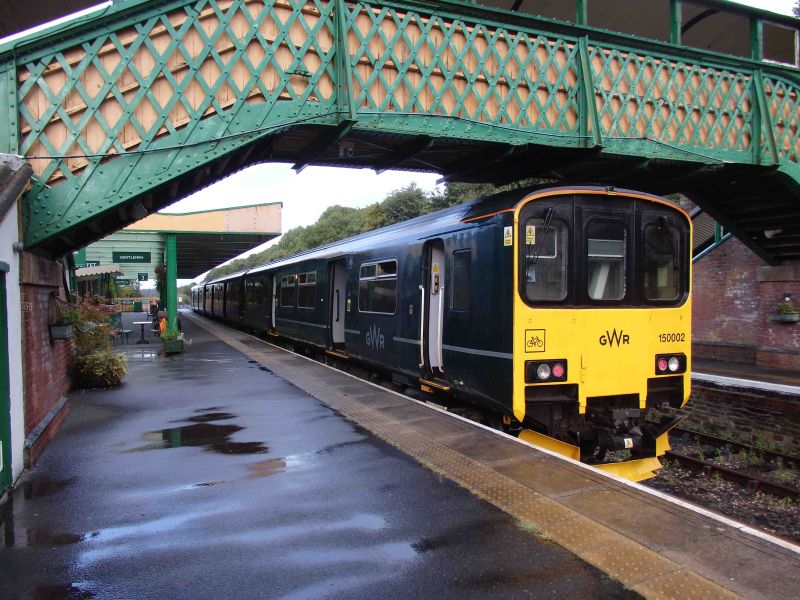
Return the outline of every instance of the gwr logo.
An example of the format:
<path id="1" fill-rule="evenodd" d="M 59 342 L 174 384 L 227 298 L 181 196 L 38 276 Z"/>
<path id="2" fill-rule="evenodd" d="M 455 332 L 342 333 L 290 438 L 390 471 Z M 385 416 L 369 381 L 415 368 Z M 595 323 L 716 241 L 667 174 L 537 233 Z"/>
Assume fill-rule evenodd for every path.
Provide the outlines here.
<path id="1" fill-rule="evenodd" d="M 606 330 L 605 334 L 600 336 L 599 342 L 602 347 L 608 345 L 612 347 L 615 343 L 618 347 L 622 344 L 630 344 L 629 334 L 624 334 L 622 329 L 618 334 L 615 328 L 610 333 Z"/>

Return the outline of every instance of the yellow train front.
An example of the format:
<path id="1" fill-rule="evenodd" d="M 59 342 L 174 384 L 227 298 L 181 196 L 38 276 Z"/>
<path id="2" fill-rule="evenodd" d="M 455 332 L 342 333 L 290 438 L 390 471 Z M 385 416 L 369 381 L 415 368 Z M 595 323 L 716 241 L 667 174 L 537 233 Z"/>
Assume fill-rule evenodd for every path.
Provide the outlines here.
<path id="1" fill-rule="evenodd" d="M 522 425 L 521 438 L 635 481 L 651 477 L 660 465 L 657 457 L 669 449 L 666 432 L 681 421 L 690 386 L 691 309 L 691 221 L 684 211 L 662 199 L 637 192 L 594 189 L 566 189 L 528 197 L 514 209 L 515 281 L 513 415 Z"/>

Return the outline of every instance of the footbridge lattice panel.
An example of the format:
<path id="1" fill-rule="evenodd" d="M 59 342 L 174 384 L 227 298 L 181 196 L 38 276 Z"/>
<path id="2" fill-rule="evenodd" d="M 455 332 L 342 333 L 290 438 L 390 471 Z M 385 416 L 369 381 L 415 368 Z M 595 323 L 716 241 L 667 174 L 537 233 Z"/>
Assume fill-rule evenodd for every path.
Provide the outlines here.
<path id="1" fill-rule="evenodd" d="M 133 221 L 132 201 L 150 212 L 246 164 L 278 158 L 304 164 L 316 162 L 383 168 L 391 164 L 458 175 L 469 161 L 441 158 L 470 145 L 490 144 L 497 154 L 483 160 L 499 164 L 514 156 L 545 156 L 551 148 L 578 152 L 575 156 L 663 161 L 690 170 L 731 166 L 768 168 L 781 176 L 784 188 L 797 195 L 793 182 L 800 181 L 799 80 L 794 70 L 588 30 L 544 20 L 447 2 L 350 2 L 346 0 L 174 0 L 170 2 L 131 2 L 102 16 L 0 53 L 0 93 L 11 100 L 6 119 L 0 117 L 0 133 L 8 133 L 9 150 L 28 157 L 37 176 L 25 204 L 26 243 L 58 250 L 76 246 L 107 228 Z M 351 138 L 372 140 L 373 153 L 336 153 L 336 145 Z M 290 150 L 275 143 L 281 136 L 304 143 Z"/>

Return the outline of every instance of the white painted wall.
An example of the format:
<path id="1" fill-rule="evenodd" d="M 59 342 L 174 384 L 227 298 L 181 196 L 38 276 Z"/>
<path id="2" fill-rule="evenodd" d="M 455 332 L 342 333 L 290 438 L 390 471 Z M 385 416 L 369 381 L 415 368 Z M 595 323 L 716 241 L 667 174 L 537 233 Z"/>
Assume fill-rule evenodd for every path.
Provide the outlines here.
<path id="1" fill-rule="evenodd" d="M 19 240 L 18 215 L 18 203 L 14 204 L 0 224 L 0 260 L 10 265 L 10 270 L 6 275 L 8 322 L 10 391 L 12 466 L 13 480 L 17 479 L 23 470 L 24 432 L 22 349 L 22 319 L 21 321 L 19 255 L 13 251 L 12 244 Z"/>

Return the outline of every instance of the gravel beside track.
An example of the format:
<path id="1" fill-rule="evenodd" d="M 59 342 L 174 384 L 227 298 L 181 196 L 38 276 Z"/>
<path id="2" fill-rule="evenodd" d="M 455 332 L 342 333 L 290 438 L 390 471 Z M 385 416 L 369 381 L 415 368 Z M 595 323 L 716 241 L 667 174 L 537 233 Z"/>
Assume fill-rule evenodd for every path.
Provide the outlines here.
<path id="1" fill-rule="evenodd" d="M 726 480 L 717 473 L 705 473 L 687 469 L 676 462 L 667 459 L 655 478 L 644 483 L 656 489 L 684 498 L 694 503 L 796 542 L 800 542 L 800 501 L 790 498 L 780 498 L 756 491 L 750 486 Z M 748 475 L 753 475 L 785 486 L 796 487 L 800 486 L 800 473 L 797 468 L 797 462 L 789 460 L 776 460 L 774 456 L 766 455 L 758 449 L 733 442 L 721 445 L 715 441 L 710 443 L 704 440 L 702 435 L 680 433 L 669 437 L 671 444 L 676 452 Z"/>

